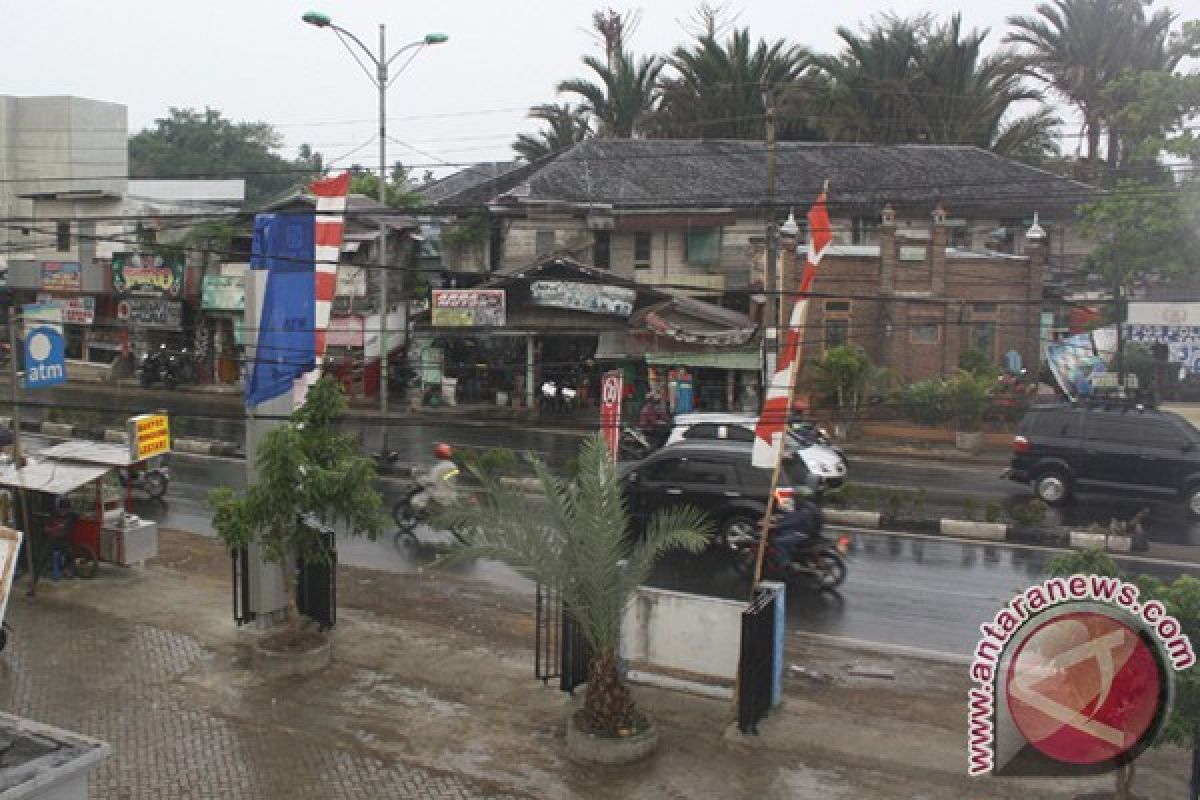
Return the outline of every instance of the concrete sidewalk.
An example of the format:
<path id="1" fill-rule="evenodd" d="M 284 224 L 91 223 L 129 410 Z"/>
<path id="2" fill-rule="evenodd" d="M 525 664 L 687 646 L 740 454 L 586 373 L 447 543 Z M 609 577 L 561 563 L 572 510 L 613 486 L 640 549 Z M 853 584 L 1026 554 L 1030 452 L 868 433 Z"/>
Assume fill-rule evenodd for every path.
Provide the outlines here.
<path id="1" fill-rule="evenodd" d="M 339 569 L 339 623 L 334 635 L 334 664 L 322 673 L 291 682 L 260 679 L 247 665 L 247 640 L 231 625 L 229 560 L 212 539 L 166 532 L 158 560 L 142 569 L 103 568 L 97 580 L 43 584 L 35 600 L 18 590 L 9 607 L 14 634 L 0 659 L 0 695 L 7 710 L 108 740 L 116 752 L 98 771 L 92 797 L 117 798 L 484 798 L 846 798 L 1065 798 L 1111 786 L 1109 777 L 1080 781 L 969 779 L 965 776 L 966 667 L 827 646 L 797 636 L 787 643 L 789 669 L 785 703 L 749 738 L 732 730 L 730 703 L 639 686 L 636 699 L 660 723 L 661 750 L 646 762 L 625 769 L 584 768 L 565 759 L 564 719 L 580 702 L 534 680 L 532 598 L 449 574 L 402 575 L 347 568 Z M 1177 750 L 1155 750 L 1139 761 L 1137 789 L 1145 797 L 1183 796 L 1187 758 Z M 893 679 L 853 678 L 844 669 L 849 664 L 887 668 Z"/>

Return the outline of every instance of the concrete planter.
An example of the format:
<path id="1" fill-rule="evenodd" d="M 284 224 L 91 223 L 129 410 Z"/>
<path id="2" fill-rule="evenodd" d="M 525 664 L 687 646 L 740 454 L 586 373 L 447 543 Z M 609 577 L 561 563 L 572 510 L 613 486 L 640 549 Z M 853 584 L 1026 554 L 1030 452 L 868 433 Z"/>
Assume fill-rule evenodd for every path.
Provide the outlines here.
<path id="1" fill-rule="evenodd" d="M 310 674 L 325 668 L 332 662 L 332 648 L 330 639 L 324 636 L 322 644 L 309 650 L 284 652 L 263 648 L 261 638 L 254 642 L 252 649 L 252 662 L 256 671 L 265 677 L 276 678 Z"/>
<path id="2" fill-rule="evenodd" d="M 983 447 L 984 439 L 984 433 L 977 431 L 955 431 L 955 445 L 958 450 L 974 453 L 981 451 Z"/>
<path id="3" fill-rule="evenodd" d="M 112 752 L 111 746 L 99 740 L 8 714 L 0 714 L 0 738 L 5 746 L 5 760 L 0 772 L 0 796 L 8 800 L 86 800 L 89 794 L 89 773 Z"/>
<path id="4" fill-rule="evenodd" d="M 962 520 L 941 519 L 940 524 L 940 531 L 943 535 L 965 538 L 992 541 L 1006 541 L 1008 525 L 997 523 L 978 522 Z"/>
<path id="5" fill-rule="evenodd" d="M 878 528 L 880 524 L 881 513 L 877 512 L 842 509 L 825 509 L 826 522 L 834 524 L 868 528 Z"/>
<path id="6" fill-rule="evenodd" d="M 567 720 L 567 753 L 573 760 L 584 763 L 616 766 L 636 762 L 652 754 L 657 748 L 659 738 L 657 727 L 652 721 L 647 729 L 627 737 L 605 737 L 587 733 L 579 729 L 576 723 L 576 716 L 573 712 Z"/>

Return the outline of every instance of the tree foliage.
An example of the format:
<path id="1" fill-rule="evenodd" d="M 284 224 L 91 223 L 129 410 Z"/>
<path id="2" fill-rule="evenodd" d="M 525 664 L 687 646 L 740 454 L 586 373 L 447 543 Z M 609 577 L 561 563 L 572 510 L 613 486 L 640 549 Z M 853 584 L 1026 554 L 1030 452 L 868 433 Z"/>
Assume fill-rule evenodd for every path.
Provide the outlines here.
<path id="1" fill-rule="evenodd" d="M 828 349 L 820 358 L 808 362 L 807 382 L 834 404 L 846 425 L 853 425 L 862 409 L 871 397 L 884 391 L 890 378 L 890 372 L 886 369 L 873 365 L 862 347 L 844 345 Z"/>
<path id="2" fill-rule="evenodd" d="M 646 123 L 657 107 L 660 92 L 658 79 L 664 63 L 656 56 L 637 58 L 632 52 L 624 51 L 614 55 L 608 64 L 592 56 L 583 57 L 583 63 L 594 73 L 595 79 L 581 78 L 565 80 L 558 84 L 557 92 L 578 96 L 580 107 L 594 118 L 597 136 L 608 138 L 629 138 L 644 133 Z"/>
<path id="3" fill-rule="evenodd" d="M 288 590 L 290 615 L 295 619 L 294 588 L 288 561 L 297 557 L 314 564 L 329 559 L 319 531 L 302 521 L 309 514 L 327 525 L 344 524 L 349 534 L 376 537 L 386 524 L 379 492 L 374 488 L 377 478 L 373 461 L 360 455 L 354 437 L 337 433 L 335 425 L 347 406 L 339 382 L 327 376 L 310 388 L 304 405 L 295 411 L 287 424 L 266 434 L 255 455 L 259 481 L 238 492 L 223 487 L 210 492 L 209 502 L 214 511 L 213 525 L 224 546 L 231 551 L 259 543 L 267 560 L 280 564 Z"/>
<path id="4" fill-rule="evenodd" d="M 591 135 L 591 122 L 588 111 L 584 108 L 570 103 L 543 104 L 532 107 L 527 116 L 546 123 L 546 127 L 536 134 L 519 133 L 512 145 L 513 150 L 525 161 L 531 162 L 574 145 Z"/>
<path id="5" fill-rule="evenodd" d="M 275 195 L 319 177 L 323 169 L 322 156 L 303 145 L 297 159 L 289 160 L 278 154 L 283 145 L 283 138 L 273 126 L 262 122 L 232 122 L 215 109 L 207 108 L 203 111 L 171 107 L 167 116 L 156 120 L 154 126 L 132 136 L 129 141 L 129 167 L 131 178 L 244 178 L 246 182 L 246 203 L 254 206 Z"/>
<path id="6" fill-rule="evenodd" d="M 411 191 L 407 170 L 400 162 L 396 162 L 392 167 L 385 189 L 385 205 L 395 208 L 415 208 L 423 205 L 421 194 Z M 362 195 L 375 199 L 379 197 L 379 176 L 373 171 L 356 164 L 350 168 L 351 175 L 349 193 Z"/>
<path id="7" fill-rule="evenodd" d="M 617 672 L 616 654 L 624 610 L 636 588 L 645 582 L 658 558 L 672 550 L 700 551 L 712 535 L 712 525 L 701 512 L 683 506 L 654 514 L 641 535 L 634 531 L 616 465 L 609 459 L 603 439 L 597 435 L 586 440 L 579 452 L 577 477 L 569 482 L 555 476 L 538 460 L 531 461 L 540 486 L 537 494 L 527 494 L 502 481 L 500 476 L 472 466 L 471 471 L 483 488 L 481 503 L 448 508 L 436 522 L 456 532 L 461 543 L 437 563 L 448 565 L 475 558 L 495 559 L 544 585 L 557 588 L 593 651 L 592 675 L 585 695 L 584 716 L 588 730 L 606 735 L 639 727 L 640 718 Z"/>

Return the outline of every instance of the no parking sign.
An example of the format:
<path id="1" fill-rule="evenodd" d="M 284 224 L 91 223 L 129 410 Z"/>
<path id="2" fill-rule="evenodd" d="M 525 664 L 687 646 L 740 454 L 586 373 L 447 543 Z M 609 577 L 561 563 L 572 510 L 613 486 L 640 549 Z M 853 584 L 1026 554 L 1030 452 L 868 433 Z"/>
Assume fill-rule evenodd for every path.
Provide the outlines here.
<path id="1" fill-rule="evenodd" d="M 611 458 L 616 461 L 620 436 L 620 419 L 623 383 L 623 373 L 617 369 L 605 373 L 602 380 L 601 429 Z"/>

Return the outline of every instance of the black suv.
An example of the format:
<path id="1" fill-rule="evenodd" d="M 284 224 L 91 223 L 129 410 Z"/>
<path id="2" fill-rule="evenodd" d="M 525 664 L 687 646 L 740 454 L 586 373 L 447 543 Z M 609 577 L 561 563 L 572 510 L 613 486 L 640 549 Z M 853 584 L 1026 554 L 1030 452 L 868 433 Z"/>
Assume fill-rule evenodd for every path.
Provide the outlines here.
<path id="1" fill-rule="evenodd" d="M 732 534 L 754 533 L 760 525 L 770 490 L 771 470 L 754 467 L 751 462 L 752 443 L 727 440 L 691 440 L 668 445 L 640 461 L 623 465 L 626 497 L 636 530 L 642 531 L 646 522 L 655 512 L 673 505 L 690 505 L 707 513 L 718 527 L 717 543 L 723 542 Z M 776 493 L 776 510 L 784 510 L 794 499 L 797 488 L 805 486 L 808 472 L 796 450 L 786 450 Z"/>
<path id="2" fill-rule="evenodd" d="M 1191 514 L 1200 518 L 1200 432 L 1179 414 L 1136 406 L 1054 405 L 1033 407 L 1023 418 L 1013 443 L 1013 457 L 1007 475 L 1011 480 L 1031 484 L 1038 497 L 1052 506 L 1068 499 L 1074 491 L 1116 493 L 1160 499 L 1181 499 Z"/>

